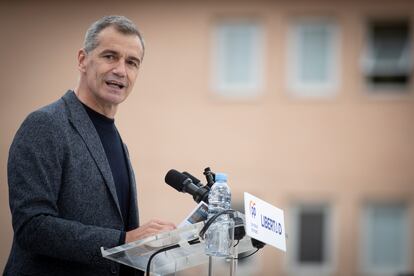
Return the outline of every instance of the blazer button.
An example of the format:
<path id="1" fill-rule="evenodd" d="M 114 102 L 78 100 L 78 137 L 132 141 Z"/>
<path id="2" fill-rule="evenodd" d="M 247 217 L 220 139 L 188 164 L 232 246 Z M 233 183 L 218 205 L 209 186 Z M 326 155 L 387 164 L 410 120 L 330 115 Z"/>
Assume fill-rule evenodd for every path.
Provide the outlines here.
<path id="1" fill-rule="evenodd" d="M 112 266 L 111 269 L 111 273 L 115 275 L 116 273 L 117 275 L 117 268 L 114 266 Z"/>

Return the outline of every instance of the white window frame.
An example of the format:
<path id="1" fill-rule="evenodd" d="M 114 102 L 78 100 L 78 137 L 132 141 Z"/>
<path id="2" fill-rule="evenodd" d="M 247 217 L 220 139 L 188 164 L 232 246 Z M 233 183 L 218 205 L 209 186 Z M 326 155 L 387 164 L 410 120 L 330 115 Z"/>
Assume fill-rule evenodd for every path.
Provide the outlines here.
<path id="1" fill-rule="evenodd" d="M 405 201 L 394 202 L 372 201 L 366 204 L 365 204 L 361 214 L 360 227 L 360 262 L 361 260 L 360 266 L 363 274 L 369 276 L 382 276 L 395 275 L 393 274 L 408 272 L 410 269 L 410 261 L 412 257 L 411 247 L 412 241 L 410 225 L 409 206 Z M 387 204 L 401 204 L 406 207 L 403 214 L 404 218 L 405 226 L 403 229 L 406 233 L 405 234 L 408 241 L 404 244 L 406 248 L 402 249 L 406 252 L 406 257 L 404 261 L 403 267 L 390 267 L 374 265 L 369 264 L 370 254 L 369 248 L 371 248 L 370 241 L 368 237 L 369 233 L 370 222 L 372 218 L 372 214 L 376 206 Z"/>
<path id="2" fill-rule="evenodd" d="M 302 18 L 292 21 L 288 28 L 287 51 L 287 78 L 288 88 L 291 94 L 295 96 L 307 98 L 315 98 L 332 97 L 336 95 L 340 84 L 341 61 L 341 36 L 339 27 L 336 21 L 330 18 L 312 17 L 307 18 Z M 299 50 L 301 39 L 300 31 L 302 26 L 310 25 L 311 24 L 325 24 L 331 35 L 331 41 L 332 45 L 331 54 L 328 58 L 330 61 L 328 72 L 330 76 L 326 82 L 315 82 L 309 83 L 303 82 L 300 78 L 300 66 L 301 61 L 299 55 Z"/>
<path id="3" fill-rule="evenodd" d="M 328 203 L 311 202 L 311 203 L 305 202 L 296 204 L 290 208 L 291 213 L 290 218 L 290 227 L 288 230 L 291 234 L 288 239 L 288 246 L 289 250 L 287 251 L 288 257 L 288 274 L 295 276 L 327 276 L 333 274 L 336 264 L 336 242 L 334 232 L 337 229 L 334 224 L 334 211 L 332 206 Z M 309 212 L 315 211 L 323 213 L 325 218 L 324 233 L 325 233 L 324 240 L 324 245 L 325 263 L 321 264 L 303 264 L 297 261 L 300 230 L 299 224 L 300 216 L 302 210 Z"/>
<path id="4" fill-rule="evenodd" d="M 218 95 L 225 98 L 244 98 L 248 99 L 257 97 L 263 88 L 263 71 L 264 61 L 264 31 L 261 23 L 253 19 L 229 19 L 227 20 L 221 20 L 215 24 L 212 37 L 212 59 L 211 74 L 212 78 L 211 82 L 211 86 L 214 92 Z M 249 25 L 255 28 L 253 36 L 253 64 L 251 65 L 253 69 L 253 73 L 251 81 L 247 83 L 227 83 L 223 78 L 226 65 L 222 63 L 225 61 L 222 57 L 224 38 L 226 29 L 240 25 Z"/>

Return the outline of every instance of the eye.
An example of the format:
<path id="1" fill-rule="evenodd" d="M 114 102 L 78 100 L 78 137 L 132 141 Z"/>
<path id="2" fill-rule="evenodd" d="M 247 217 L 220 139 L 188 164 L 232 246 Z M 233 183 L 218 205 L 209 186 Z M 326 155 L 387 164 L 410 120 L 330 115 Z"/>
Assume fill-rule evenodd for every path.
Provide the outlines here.
<path id="1" fill-rule="evenodd" d="M 111 60 L 115 60 L 115 55 L 111 54 L 105 54 L 103 57 L 108 60 L 113 61 Z"/>
<path id="2" fill-rule="evenodd" d="M 139 67 L 139 63 L 136 61 L 132 60 L 128 60 L 127 63 L 128 65 L 138 68 Z"/>

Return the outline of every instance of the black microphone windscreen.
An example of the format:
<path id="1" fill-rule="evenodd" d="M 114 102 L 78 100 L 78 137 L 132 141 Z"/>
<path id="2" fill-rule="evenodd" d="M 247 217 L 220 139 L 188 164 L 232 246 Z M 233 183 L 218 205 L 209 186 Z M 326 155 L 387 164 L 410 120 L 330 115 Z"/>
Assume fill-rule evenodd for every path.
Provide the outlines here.
<path id="1" fill-rule="evenodd" d="M 177 191 L 182 192 L 183 190 L 184 182 L 189 178 L 185 175 L 177 171 L 177 170 L 176 170 L 173 169 L 169 170 L 165 177 L 165 182 L 169 185 L 176 189 Z"/>

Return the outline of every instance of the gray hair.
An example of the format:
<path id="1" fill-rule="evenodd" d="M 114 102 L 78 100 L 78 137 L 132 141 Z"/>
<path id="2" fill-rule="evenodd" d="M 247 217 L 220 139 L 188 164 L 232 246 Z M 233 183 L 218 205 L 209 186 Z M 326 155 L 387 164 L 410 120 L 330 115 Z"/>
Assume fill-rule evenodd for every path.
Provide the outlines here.
<path id="1" fill-rule="evenodd" d="M 145 50 L 144 41 L 142 36 L 135 24 L 129 19 L 124 16 L 112 15 L 110 16 L 106 16 L 93 23 L 89 28 L 86 33 L 84 43 L 84 50 L 88 53 L 93 50 L 97 47 L 99 43 L 98 38 L 99 33 L 104 29 L 111 26 L 115 27 L 116 30 L 123 34 L 128 35 L 136 35 L 140 40 L 143 50 L 143 55 Z"/>

